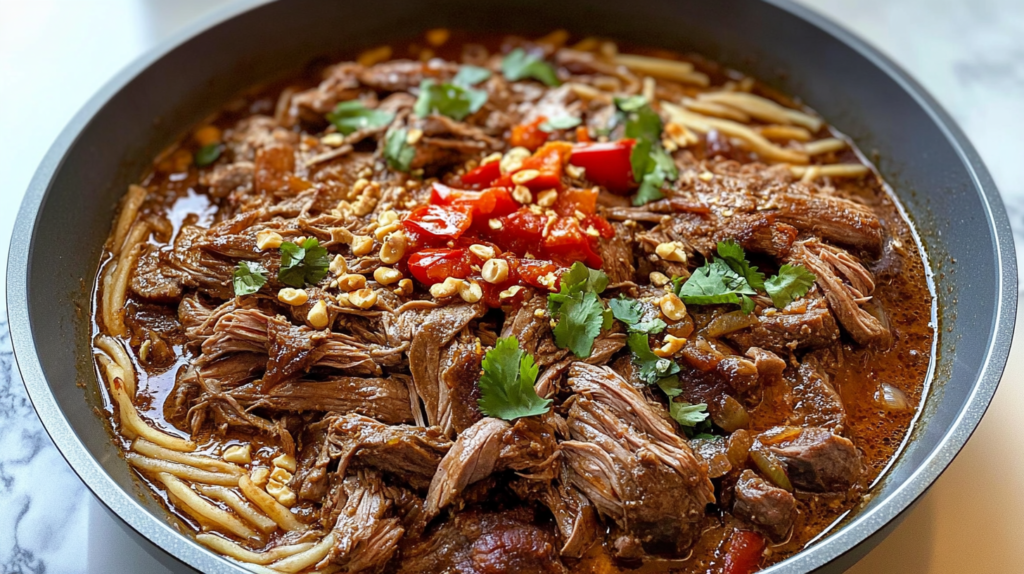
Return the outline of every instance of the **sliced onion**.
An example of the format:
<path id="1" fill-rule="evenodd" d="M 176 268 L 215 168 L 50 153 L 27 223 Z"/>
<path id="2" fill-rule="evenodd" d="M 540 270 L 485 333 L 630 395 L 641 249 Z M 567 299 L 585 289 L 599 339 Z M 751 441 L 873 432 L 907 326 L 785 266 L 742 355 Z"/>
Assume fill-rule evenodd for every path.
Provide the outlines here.
<path id="1" fill-rule="evenodd" d="M 732 465 L 737 468 L 742 468 L 748 459 L 750 450 L 753 444 L 753 438 L 749 432 L 743 429 L 739 429 L 731 434 L 727 440 L 727 444 L 726 453 Z"/>
<path id="2" fill-rule="evenodd" d="M 747 314 L 740 310 L 737 310 L 720 315 L 711 321 L 705 329 L 706 336 L 714 338 L 750 327 L 759 323 L 758 317 L 754 313 Z"/>
<path id="3" fill-rule="evenodd" d="M 881 383 L 874 397 L 877 403 L 885 409 L 891 411 L 901 411 L 912 410 L 913 406 L 909 398 L 904 392 L 897 388 L 886 383 Z"/>
<path id="4" fill-rule="evenodd" d="M 731 396 L 726 395 L 722 400 L 719 408 L 714 410 L 711 414 L 712 421 L 718 426 L 727 432 L 733 432 L 737 430 L 745 428 L 749 425 L 750 419 L 748 412 L 742 404 Z"/>
<path id="5" fill-rule="evenodd" d="M 791 492 L 794 490 L 781 462 L 771 454 L 766 451 L 759 449 L 752 449 L 749 453 L 750 457 L 761 472 L 767 479 L 778 487 Z"/>

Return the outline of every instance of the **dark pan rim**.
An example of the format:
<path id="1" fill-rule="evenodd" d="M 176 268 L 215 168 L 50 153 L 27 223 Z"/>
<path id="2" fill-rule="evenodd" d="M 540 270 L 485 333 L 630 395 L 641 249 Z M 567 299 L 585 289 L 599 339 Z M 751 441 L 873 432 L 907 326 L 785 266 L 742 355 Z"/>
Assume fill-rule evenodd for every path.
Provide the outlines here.
<path id="1" fill-rule="evenodd" d="M 861 513 L 822 541 L 765 571 L 777 574 L 811 572 L 851 552 L 909 508 L 945 470 L 976 429 L 995 392 L 1007 360 L 1013 334 L 1017 303 L 1017 272 L 1013 238 L 1009 220 L 996 187 L 976 150 L 940 105 L 900 67 L 852 33 L 814 11 L 787 0 L 765 0 L 772 5 L 810 23 L 844 43 L 883 72 L 915 100 L 941 130 L 966 167 L 983 204 L 990 233 L 995 240 L 995 258 L 998 271 L 995 315 L 981 373 L 956 419 L 918 469 L 876 507 Z M 245 569 L 203 547 L 142 507 L 135 495 L 117 485 L 83 445 L 64 416 L 46 380 L 34 344 L 28 304 L 28 272 L 33 246 L 21 241 L 12 241 L 9 253 L 7 307 L 15 359 L 36 412 L 59 451 L 94 495 L 135 531 L 181 561 L 204 572 L 245 574 Z M 160 58 L 198 34 L 237 15 L 265 4 L 270 0 L 245 0 L 200 19 L 135 60 L 110 80 L 73 117 L 46 154 L 29 185 L 14 226 L 13 237 L 31 237 L 38 220 L 40 208 L 67 153 L 91 118 L 123 87 Z"/>

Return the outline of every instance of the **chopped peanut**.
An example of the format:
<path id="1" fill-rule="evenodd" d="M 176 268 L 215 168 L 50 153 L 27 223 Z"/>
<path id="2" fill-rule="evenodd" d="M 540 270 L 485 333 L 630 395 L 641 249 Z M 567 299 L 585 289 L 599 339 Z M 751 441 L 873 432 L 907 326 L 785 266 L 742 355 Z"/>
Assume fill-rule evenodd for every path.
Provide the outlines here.
<path id="1" fill-rule="evenodd" d="M 503 291 L 499 294 L 499 298 L 504 299 L 513 297 L 518 293 L 523 290 L 523 287 L 517 285 L 513 285 L 508 289 Z"/>
<path id="2" fill-rule="evenodd" d="M 684 318 L 687 312 L 685 305 L 678 296 L 673 293 L 668 293 L 661 298 L 659 303 L 662 313 L 668 318 L 673 321 L 678 321 Z"/>
<path id="3" fill-rule="evenodd" d="M 525 170 L 519 171 L 515 173 L 511 176 L 512 182 L 518 185 L 523 185 L 539 177 L 540 173 L 537 169 L 526 169 Z"/>
<path id="4" fill-rule="evenodd" d="M 398 282 L 402 277 L 402 273 L 395 269 L 387 267 L 378 267 L 373 274 L 374 279 L 379 283 L 386 286 Z"/>
<path id="5" fill-rule="evenodd" d="M 670 335 L 665 335 L 665 343 L 659 348 L 652 350 L 659 358 L 668 358 L 680 351 L 687 341 L 685 338 L 681 338 Z"/>
<path id="6" fill-rule="evenodd" d="M 483 294 L 481 286 L 476 281 L 470 281 L 468 282 L 463 282 L 459 289 L 459 294 L 463 300 L 469 303 L 476 303 L 482 298 Z"/>
<path id="7" fill-rule="evenodd" d="M 486 245 L 478 244 L 474 244 L 469 247 L 470 252 L 477 257 L 485 261 L 490 260 L 496 256 L 496 252 L 494 248 Z"/>
<path id="8" fill-rule="evenodd" d="M 377 293 L 373 289 L 365 288 L 355 291 L 349 293 L 349 302 L 354 306 L 361 309 L 367 309 L 371 308 L 376 304 L 378 297 Z"/>
<path id="9" fill-rule="evenodd" d="M 650 273 L 649 277 L 652 284 L 657 287 L 661 287 L 669 283 L 670 280 L 669 277 L 662 273 L 655 271 Z"/>
<path id="10" fill-rule="evenodd" d="M 315 329 L 323 329 L 329 325 L 329 318 L 325 301 L 319 300 L 309 311 L 307 315 L 307 320 Z"/>
<path id="11" fill-rule="evenodd" d="M 329 266 L 329 271 L 336 276 L 345 275 L 348 271 L 347 262 L 343 255 L 337 254 L 332 260 Z"/>
<path id="12" fill-rule="evenodd" d="M 381 213 L 380 213 L 377 219 L 378 225 L 385 226 L 395 222 L 399 221 L 399 217 L 397 213 L 393 210 L 387 210 Z"/>
<path id="13" fill-rule="evenodd" d="M 394 264 L 401 260 L 405 253 L 407 245 L 407 238 L 405 234 L 399 231 L 388 236 L 381 248 L 379 256 L 381 261 L 386 264 Z"/>
<path id="14" fill-rule="evenodd" d="M 366 285 L 366 277 L 359 274 L 353 274 L 349 273 L 338 278 L 338 287 L 343 291 L 349 292 L 364 288 Z"/>
<path id="15" fill-rule="evenodd" d="M 505 282 L 507 280 L 509 272 L 509 266 L 507 261 L 503 259 L 489 259 L 483 266 L 481 272 L 483 279 L 489 283 L 498 284 Z"/>
<path id="16" fill-rule="evenodd" d="M 532 192 L 526 187 L 521 185 L 517 185 L 512 192 L 513 199 L 519 203 L 525 205 L 532 203 Z"/>
<path id="17" fill-rule="evenodd" d="M 319 141 L 324 145 L 332 147 L 339 147 L 343 145 L 345 141 L 345 137 L 340 133 L 331 133 L 324 136 Z"/>
<path id="18" fill-rule="evenodd" d="M 247 444 L 245 445 L 237 445 L 229 447 L 226 449 L 222 457 L 225 461 L 240 464 L 247 464 L 252 461 L 251 454 L 251 445 Z"/>
<path id="19" fill-rule="evenodd" d="M 363 256 L 369 254 L 373 249 L 374 239 L 368 236 L 354 236 L 351 245 L 352 253 L 357 256 Z"/>
<path id="20" fill-rule="evenodd" d="M 394 289 L 394 293 L 401 296 L 406 296 L 412 294 L 413 290 L 413 286 L 412 279 L 401 279 L 398 283 L 398 287 Z"/>
<path id="21" fill-rule="evenodd" d="M 267 467 L 256 467 L 250 474 L 250 480 L 255 484 L 259 486 L 263 486 L 267 481 L 269 477 L 270 471 Z"/>
<path id="22" fill-rule="evenodd" d="M 275 481 L 279 482 L 283 484 L 287 484 L 293 477 L 292 473 L 283 468 L 279 467 L 275 467 L 270 476 L 271 481 Z"/>
<path id="23" fill-rule="evenodd" d="M 379 227 L 374 231 L 374 235 L 377 240 L 383 241 L 387 235 L 396 231 L 401 228 L 401 224 L 396 221 Z"/>
<path id="24" fill-rule="evenodd" d="M 276 467 L 283 468 L 288 471 L 294 473 L 297 467 L 295 458 L 293 456 L 286 454 L 282 454 L 272 459 L 272 464 Z"/>
<path id="25" fill-rule="evenodd" d="M 432 285 L 429 290 L 431 294 L 434 298 L 444 298 L 452 296 L 458 293 L 464 281 L 460 279 L 449 277 L 442 283 Z"/>
<path id="26" fill-rule="evenodd" d="M 278 294 L 278 300 L 283 303 L 293 306 L 297 306 L 305 304 L 308 300 L 308 294 L 303 290 L 291 288 L 282 288 Z"/>
<path id="27" fill-rule="evenodd" d="M 683 244 L 677 241 L 662 243 L 656 247 L 655 252 L 659 257 L 667 261 L 683 263 L 687 263 L 687 258 Z"/>
<path id="28" fill-rule="evenodd" d="M 553 206 L 557 199 L 557 191 L 553 189 L 549 189 L 543 191 L 538 194 L 537 199 L 537 204 L 542 207 L 549 207 Z"/>

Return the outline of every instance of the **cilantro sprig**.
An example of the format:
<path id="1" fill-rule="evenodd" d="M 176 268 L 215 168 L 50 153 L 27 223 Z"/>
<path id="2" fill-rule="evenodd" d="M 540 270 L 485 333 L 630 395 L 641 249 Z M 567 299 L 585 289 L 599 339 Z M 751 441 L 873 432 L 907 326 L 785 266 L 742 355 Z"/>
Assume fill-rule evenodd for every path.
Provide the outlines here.
<path id="1" fill-rule="evenodd" d="M 750 297 L 761 291 L 767 292 L 777 308 L 781 309 L 796 299 L 805 295 L 816 280 L 815 275 L 800 265 L 783 265 L 778 274 L 766 280 L 765 275 L 747 261 L 745 253 L 741 246 L 732 241 L 726 240 L 717 243 L 718 257 L 711 258 L 683 282 L 679 277 L 675 279 L 677 294 L 685 304 L 739 304 L 744 313 L 752 312 L 755 305 Z"/>
<path id="2" fill-rule="evenodd" d="M 666 182 L 678 178 L 678 170 L 672 158 L 661 145 L 661 134 L 663 126 L 660 116 L 651 107 L 644 96 L 615 97 L 615 104 L 618 110 L 617 121 L 625 123 L 625 137 L 636 139 L 630 158 L 634 179 L 641 185 L 633 199 L 634 206 L 639 206 L 665 197 L 660 190 Z"/>
<path id="3" fill-rule="evenodd" d="M 325 116 L 336 128 L 342 135 L 348 135 L 361 129 L 382 127 L 391 123 L 396 115 L 391 112 L 368 108 L 359 100 L 351 100 L 338 103 L 332 111 Z"/>
<path id="4" fill-rule="evenodd" d="M 574 128 L 580 125 L 582 122 L 579 117 L 565 115 L 551 118 L 544 121 L 538 126 L 541 131 L 548 133 L 558 130 L 562 130 Z"/>
<path id="5" fill-rule="evenodd" d="M 425 117 L 433 113 L 443 115 L 459 121 L 477 111 L 486 103 L 488 96 L 486 91 L 474 89 L 467 86 L 454 83 L 446 83 L 438 84 L 432 79 L 424 79 L 421 83 L 419 88 L 420 92 L 413 109 L 415 114 L 419 117 Z"/>
<path id="6" fill-rule="evenodd" d="M 669 399 L 669 414 L 680 426 L 688 438 L 714 438 L 707 432 L 711 430 L 711 423 L 708 419 L 707 407 L 706 403 L 692 404 L 688 402 L 674 400 L 683 393 L 677 376 L 673 375 L 659 380 L 658 385 Z"/>
<path id="7" fill-rule="evenodd" d="M 658 357 L 651 349 L 648 334 L 634 331 L 629 333 L 627 340 L 627 344 L 633 355 L 633 362 L 638 368 L 638 377 L 647 384 L 656 384 L 664 378 L 674 375 L 680 371 L 679 365 L 670 359 Z"/>
<path id="8" fill-rule="evenodd" d="M 503 74 L 508 81 L 516 81 L 529 78 L 538 80 L 548 86 L 555 87 L 560 85 L 555 69 L 538 55 L 529 53 L 522 48 L 515 48 L 504 57 L 501 65 Z"/>
<path id="9" fill-rule="evenodd" d="M 329 264 L 329 256 L 327 250 L 320 246 L 317 238 L 308 238 L 300 245 L 290 242 L 283 242 L 280 247 L 281 263 L 277 279 L 284 284 L 296 288 L 302 288 L 306 284 L 316 285 L 327 275 Z"/>
<path id="10" fill-rule="evenodd" d="M 196 153 L 194 158 L 195 164 L 199 167 L 205 167 L 214 163 L 221 155 L 224 148 L 223 144 L 219 142 L 215 142 L 201 147 Z"/>
<path id="11" fill-rule="evenodd" d="M 494 347 L 486 353 L 482 363 L 483 373 L 478 384 L 481 394 L 478 404 L 482 413 L 488 416 L 510 421 L 517 418 L 543 414 L 549 410 L 552 401 L 538 396 L 534 388 L 539 369 L 532 356 L 520 349 L 518 339 L 512 336 L 498 339 Z"/>
<path id="12" fill-rule="evenodd" d="M 452 81 L 453 84 L 469 87 L 480 83 L 487 80 L 492 76 L 492 72 L 486 68 L 470 65 L 462 65 Z"/>
<path id="13" fill-rule="evenodd" d="M 405 172 L 409 172 L 412 161 L 415 156 L 415 148 L 406 142 L 408 131 L 403 128 L 397 128 L 389 131 L 386 135 L 383 155 L 389 167 L 398 171 Z"/>
<path id="14" fill-rule="evenodd" d="M 560 348 L 567 348 L 580 358 L 590 357 L 594 341 L 603 329 L 609 329 L 613 322 L 612 312 L 606 308 L 599 295 L 608 285 L 608 277 L 603 271 L 590 269 L 580 262 L 576 262 L 561 278 L 560 293 L 549 293 L 548 306 L 551 317 L 557 317 L 557 323 L 553 331 L 556 345 Z"/>
<path id="15" fill-rule="evenodd" d="M 241 296 L 255 293 L 267 283 L 267 269 L 263 267 L 260 263 L 252 261 L 240 261 L 233 272 L 233 288 L 236 296 Z"/>
<path id="16" fill-rule="evenodd" d="M 639 301 L 620 295 L 619 298 L 610 300 L 608 304 L 613 314 L 614 318 L 626 324 L 631 332 L 637 332 L 649 334 L 657 334 L 666 328 L 667 324 L 654 313 L 647 313 L 643 304 Z M 653 318 L 644 320 L 647 315 L 653 315 Z"/>

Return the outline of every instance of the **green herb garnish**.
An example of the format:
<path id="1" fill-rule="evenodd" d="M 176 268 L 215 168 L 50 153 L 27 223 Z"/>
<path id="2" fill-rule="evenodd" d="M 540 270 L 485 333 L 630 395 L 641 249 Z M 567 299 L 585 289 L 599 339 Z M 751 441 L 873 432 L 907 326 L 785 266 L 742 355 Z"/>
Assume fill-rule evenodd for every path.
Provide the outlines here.
<path id="1" fill-rule="evenodd" d="M 573 116 L 560 116 L 546 120 L 539 125 L 540 130 L 549 133 L 558 130 L 570 129 L 579 126 L 581 123 L 581 119 Z"/>
<path id="2" fill-rule="evenodd" d="M 660 116 L 652 109 L 643 96 L 615 97 L 615 104 L 619 111 L 616 115 L 616 123 L 625 123 L 625 137 L 636 139 L 630 158 L 635 181 L 641 184 L 633 200 L 633 204 L 639 206 L 665 197 L 660 191 L 666 181 L 673 180 L 678 176 L 678 170 L 672 158 L 661 145 L 661 134 L 663 126 Z"/>
<path id="3" fill-rule="evenodd" d="M 384 153 L 384 157 L 387 162 L 389 168 L 404 172 L 408 172 L 412 161 L 415 155 L 415 148 L 409 145 L 406 140 L 407 136 L 407 130 L 403 128 L 391 129 L 386 135 Z"/>
<path id="4" fill-rule="evenodd" d="M 627 325 L 630 331 L 638 332 L 648 334 L 658 334 L 667 327 L 666 323 L 658 317 L 645 321 L 643 319 L 645 314 L 643 304 L 636 300 L 627 298 L 621 294 L 619 298 L 610 300 L 608 304 L 615 318 Z"/>
<path id="5" fill-rule="evenodd" d="M 320 282 L 327 274 L 329 265 L 329 256 L 327 250 L 320 246 L 317 238 L 307 238 L 301 246 L 291 242 L 285 242 L 280 245 L 281 263 L 277 279 L 289 287 L 302 288 L 306 284 L 314 285 Z"/>
<path id="6" fill-rule="evenodd" d="M 557 317 L 557 324 L 553 331 L 556 345 L 560 348 L 569 348 L 577 357 L 585 358 L 590 356 L 594 340 L 602 330 L 612 327 L 613 317 L 611 311 L 606 308 L 598 295 L 608 286 L 608 277 L 603 271 L 590 269 L 580 262 L 576 262 L 561 278 L 560 293 L 549 293 L 548 306 L 551 317 Z"/>
<path id="7" fill-rule="evenodd" d="M 395 117 L 395 113 L 374 109 L 366 108 L 360 100 L 352 100 L 338 103 L 333 111 L 325 115 L 341 134 L 348 135 L 361 129 L 382 127 L 391 123 Z"/>
<path id="8" fill-rule="evenodd" d="M 252 294 L 258 292 L 260 288 L 266 284 L 267 280 L 267 271 L 260 263 L 256 262 L 240 261 L 233 272 L 233 286 L 235 295 L 240 296 Z"/>
<path id="9" fill-rule="evenodd" d="M 774 306 L 779 309 L 783 309 L 795 300 L 806 294 L 816 280 L 816 276 L 801 265 L 790 265 L 786 264 L 781 266 L 778 274 L 765 281 L 764 288 L 771 298 Z"/>
<path id="10" fill-rule="evenodd" d="M 520 349 L 517 338 L 512 336 L 498 339 L 494 347 L 486 353 L 482 363 L 483 373 L 478 384 L 481 394 L 478 404 L 481 411 L 484 415 L 510 421 L 517 418 L 543 414 L 549 410 L 552 401 L 538 396 L 534 388 L 539 369 L 532 356 Z"/>
<path id="11" fill-rule="evenodd" d="M 536 79 L 549 86 L 553 87 L 561 85 L 553 66 L 543 60 L 540 56 L 528 53 L 523 48 L 515 48 L 504 57 L 501 65 L 504 76 L 510 81 L 516 81 L 528 78 Z"/>
<path id="12" fill-rule="evenodd" d="M 480 83 L 490 78 L 492 73 L 489 69 L 471 65 L 462 65 L 452 81 L 453 84 L 469 87 Z"/>
<path id="13" fill-rule="evenodd" d="M 680 369 L 678 364 L 666 358 L 659 357 L 651 350 L 648 335 L 641 332 L 630 332 L 627 338 L 627 343 L 633 354 L 633 362 L 639 368 L 638 377 L 647 384 L 656 384 L 662 379 L 678 373 Z"/>
<path id="14" fill-rule="evenodd" d="M 419 96 L 414 106 L 414 113 L 420 117 L 425 117 L 433 113 L 443 115 L 459 121 L 480 109 L 488 99 L 488 92 L 450 83 L 438 84 L 431 79 L 426 79 L 421 82 Z"/>
<path id="15" fill-rule="evenodd" d="M 218 142 L 201 147 L 196 153 L 194 158 L 195 164 L 199 167 L 205 167 L 214 163 L 220 156 L 223 150 L 224 145 Z"/>

